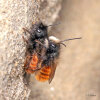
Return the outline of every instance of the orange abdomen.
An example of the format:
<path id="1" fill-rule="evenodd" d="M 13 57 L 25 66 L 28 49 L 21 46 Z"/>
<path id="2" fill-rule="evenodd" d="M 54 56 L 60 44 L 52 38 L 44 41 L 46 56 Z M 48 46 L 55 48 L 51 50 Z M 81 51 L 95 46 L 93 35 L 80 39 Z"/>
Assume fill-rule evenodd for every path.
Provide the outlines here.
<path id="1" fill-rule="evenodd" d="M 26 72 L 32 74 L 30 73 L 34 73 L 34 71 L 37 67 L 38 62 L 38 58 L 36 54 L 35 53 L 32 57 L 32 58 L 27 69 L 26 68 Z"/>
<path id="2" fill-rule="evenodd" d="M 45 66 L 47 67 L 43 67 L 38 73 L 37 72 L 35 76 L 36 80 L 43 82 L 47 81 L 48 79 L 49 81 L 51 70 L 52 69 L 48 66 Z"/>

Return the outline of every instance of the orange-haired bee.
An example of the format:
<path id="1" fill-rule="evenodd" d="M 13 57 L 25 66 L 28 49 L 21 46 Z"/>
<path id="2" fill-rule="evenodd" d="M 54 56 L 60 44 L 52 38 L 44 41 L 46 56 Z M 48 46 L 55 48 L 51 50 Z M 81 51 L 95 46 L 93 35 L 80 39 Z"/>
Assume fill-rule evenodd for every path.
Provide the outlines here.
<path id="1" fill-rule="evenodd" d="M 39 65 L 42 59 L 41 60 L 41 56 L 43 56 L 45 54 L 46 50 L 47 47 L 48 49 L 48 37 L 47 30 L 47 26 L 45 25 L 41 22 L 37 23 L 33 25 L 32 24 L 31 31 L 29 31 L 26 29 L 23 30 L 27 32 L 31 35 L 30 36 L 28 40 L 27 40 L 23 37 L 27 44 L 26 47 L 26 52 L 25 56 L 26 56 L 24 67 L 25 71 L 30 74 L 35 72 L 36 71 L 40 69 Z"/>
<path id="2" fill-rule="evenodd" d="M 47 81 L 48 79 L 49 83 L 52 81 L 52 80 L 54 76 L 57 64 L 58 58 L 59 58 L 60 48 L 59 40 L 56 38 L 52 36 L 50 36 L 49 39 L 49 46 L 46 51 L 45 56 L 44 55 L 42 63 L 41 68 L 42 66 L 41 70 L 38 70 L 35 75 L 35 78 L 40 81 L 43 82 Z"/>
<path id="3" fill-rule="evenodd" d="M 40 81 L 43 82 L 47 81 L 48 79 L 49 83 L 52 81 L 52 80 L 54 76 L 57 65 L 60 52 L 60 44 L 63 44 L 65 47 L 66 45 L 62 43 L 65 41 L 77 39 L 81 39 L 79 38 L 67 39 L 63 41 L 61 41 L 55 37 L 54 36 L 50 36 L 49 39 L 49 46 L 46 51 L 45 56 L 44 55 L 43 60 L 41 66 L 41 70 L 36 71 L 35 78 Z"/>

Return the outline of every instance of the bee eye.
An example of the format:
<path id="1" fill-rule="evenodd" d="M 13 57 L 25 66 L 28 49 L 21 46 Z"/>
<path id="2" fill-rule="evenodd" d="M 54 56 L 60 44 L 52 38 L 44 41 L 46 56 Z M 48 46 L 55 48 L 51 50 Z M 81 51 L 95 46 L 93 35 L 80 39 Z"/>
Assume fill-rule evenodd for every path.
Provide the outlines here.
<path id="1" fill-rule="evenodd" d="M 41 31 L 38 29 L 37 31 L 40 33 Z"/>
<path id="2" fill-rule="evenodd" d="M 56 45 L 52 44 L 52 47 L 55 48 L 55 46 Z"/>

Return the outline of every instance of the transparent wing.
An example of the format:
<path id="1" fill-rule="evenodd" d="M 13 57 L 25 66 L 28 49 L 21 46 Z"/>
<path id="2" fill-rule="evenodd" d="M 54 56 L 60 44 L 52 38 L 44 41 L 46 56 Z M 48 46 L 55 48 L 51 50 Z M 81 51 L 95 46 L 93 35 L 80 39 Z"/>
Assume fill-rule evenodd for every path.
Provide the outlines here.
<path id="1" fill-rule="evenodd" d="M 52 62 L 50 66 L 51 67 L 51 71 L 49 81 L 48 79 L 49 85 L 54 77 L 57 65 L 57 63 L 53 62 Z"/>

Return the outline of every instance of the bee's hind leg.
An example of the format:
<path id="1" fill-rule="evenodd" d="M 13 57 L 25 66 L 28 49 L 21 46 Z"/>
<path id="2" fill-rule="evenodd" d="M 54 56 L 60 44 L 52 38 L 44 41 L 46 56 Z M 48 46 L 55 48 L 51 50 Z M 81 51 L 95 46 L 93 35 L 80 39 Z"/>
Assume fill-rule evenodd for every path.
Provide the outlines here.
<path id="1" fill-rule="evenodd" d="M 28 44 L 28 40 L 24 38 L 26 37 L 22 36 L 24 42 Z"/>
<path id="2" fill-rule="evenodd" d="M 28 29 L 24 28 L 23 29 L 25 33 L 28 32 L 30 34 L 32 34 Z"/>

